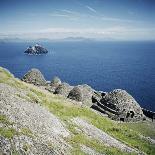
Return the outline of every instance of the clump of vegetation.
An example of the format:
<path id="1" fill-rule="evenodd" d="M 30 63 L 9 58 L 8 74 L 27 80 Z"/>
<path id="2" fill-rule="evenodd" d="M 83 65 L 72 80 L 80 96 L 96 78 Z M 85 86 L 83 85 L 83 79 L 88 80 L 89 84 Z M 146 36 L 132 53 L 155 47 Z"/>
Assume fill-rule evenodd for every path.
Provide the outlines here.
<path id="1" fill-rule="evenodd" d="M 0 115 L 0 123 L 7 125 L 13 125 L 13 122 L 10 122 L 6 116 L 4 115 Z"/>
<path id="2" fill-rule="evenodd" d="M 26 128 L 21 128 L 20 130 L 20 134 L 25 135 L 29 137 L 34 138 L 34 135 L 30 129 L 25 127 Z"/>
<path id="3" fill-rule="evenodd" d="M 40 100 L 38 96 L 33 93 L 29 92 L 28 91 L 27 97 L 29 97 L 29 100 L 36 103 L 40 103 Z"/>
<path id="4" fill-rule="evenodd" d="M 26 143 L 24 143 L 23 146 L 23 150 L 26 152 L 28 152 L 30 147 L 30 145 Z"/>
<path id="5" fill-rule="evenodd" d="M 0 135 L 4 136 L 6 138 L 11 139 L 15 136 L 13 135 L 17 135 L 18 134 L 15 129 L 11 128 L 0 128 Z"/>
<path id="6" fill-rule="evenodd" d="M 1 79 L 0 77 L 0 83 L 10 84 L 8 85 L 12 86 L 16 88 L 26 89 L 27 87 L 28 86 L 24 85 L 25 84 L 18 79 L 14 78 L 14 76 L 8 71 L 0 67 L 0 75 Z"/>
<path id="7" fill-rule="evenodd" d="M 81 133 L 73 136 L 72 137 L 69 141 L 72 145 L 73 147 L 74 145 L 74 149 L 72 151 L 73 154 L 77 154 L 79 153 L 80 155 L 81 151 L 80 146 L 83 145 L 84 145 L 95 150 L 96 151 L 102 154 L 110 154 L 121 155 L 125 155 L 130 154 L 130 155 L 133 153 L 126 153 L 119 150 L 115 148 L 105 146 L 104 144 L 99 141 L 95 139 L 90 138 Z"/>

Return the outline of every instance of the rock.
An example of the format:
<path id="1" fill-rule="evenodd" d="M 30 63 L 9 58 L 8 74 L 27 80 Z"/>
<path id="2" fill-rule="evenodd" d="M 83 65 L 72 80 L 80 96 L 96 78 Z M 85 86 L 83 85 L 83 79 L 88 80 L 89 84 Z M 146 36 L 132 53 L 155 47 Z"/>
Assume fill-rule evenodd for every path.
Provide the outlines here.
<path id="1" fill-rule="evenodd" d="M 40 45 L 38 44 L 34 45 L 36 46 L 29 46 L 24 53 L 30 54 L 34 54 L 32 55 L 37 54 L 35 55 L 42 54 L 47 54 L 48 53 L 47 49 L 46 49 Z"/>
<path id="2" fill-rule="evenodd" d="M 106 155 L 102 153 L 102 154 L 97 152 L 93 149 L 84 145 L 79 146 L 81 147 L 81 149 L 85 154 L 90 155 Z"/>
<path id="3" fill-rule="evenodd" d="M 35 85 L 41 86 L 46 85 L 46 81 L 44 77 L 41 72 L 37 69 L 34 68 L 32 69 L 25 74 L 22 79 L 22 81 L 29 83 L 31 83 Z"/>
<path id="4" fill-rule="evenodd" d="M 61 85 L 62 82 L 61 81 L 59 77 L 54 77 L 51 82 L 48 82 L 46 88 L 44 88 L 50 92 L 55 93 L 55 91 L 59 85 Z"/>
<path id="5" fill-rule="evenodd" d="M 50 155 L 48 154 L 57 155 L 61 154 L 68 155 L 69 153 L 68 151 L 70 147 L 64 139 L 70 137 L 70 132 L 64 125 L 62 121 L 56 116 L 50 112 L 44 107 L 34 103 L 24 98 L 28 95 L 29 90 L 22 91 L 17 88 L 10 86 L 6 84 L 0 83 L 0 116 L 6 116 L 8 122 L 6 123 L 1 121 L 0 125 L 4 123 L 3 128 L 7 129 L 11 129 L 15 132 L 11 132 L 13 135 L 13 137 L 8 139 L 7 137 L 4 138 L 0 133 L 0 154 L 14 154 L 16 153 L 11 153 L 14 149 L 17 153 L 16 154 L 29 154 Z M 11 121 L 14 124 L 7 123 Z M 21 94 L 18 98 L 17 94 Z"/>
<path id="6" fill-rule="evenodd" d="M 138 153 L 137 150 L 134 149 L 121 142 L 113 137 L 109 135 L 105 132 L 99 129 L 85 120 L 81 118 L 78 117 L 74 117 L 72 120 L 73 123 L 79 127 L 82 131 L 82 133 L 86 133 L 85 134 L 93 139 L 99 140 L 99 141 L 107 146 L 113 147 L 121 150 L 125 152 L 132 153 Z"/>
<path id="7" fill-rule="evenodd" d="M 123 121 L 131 121 L 142 120 L 144 117 L 142 110 L 140 106 L 133 97 L 124 90 L 118 89 L 116 89 L 108 93 L 105 93 L 105 94 L 101 100 L 101 102 L 103 105 L 116 112 L 116 116 L 115 119 Z"/>
<path id="8" fill-rule="evenodd" d="M 63 97 L 67 97 L 69 93 L 73 87 L 71 86 L 67 83 L 63 83 L 59 85 L 56 89 L 54 93 L 55 94 L 59 94 L 65 96 Z"/>
<path id="9" fill-rule="evenodd" d="M 84 105 L 91 107 L 93 103 L 92 102 L 92 97 L 94 93 L 95 90 L 94 90 L 89 86 L 85 84 L 81 85 L 79 85 L 73 88 L 73 90 L 69 93 L 68 98 L 78 101 L 82 102 Z"/>

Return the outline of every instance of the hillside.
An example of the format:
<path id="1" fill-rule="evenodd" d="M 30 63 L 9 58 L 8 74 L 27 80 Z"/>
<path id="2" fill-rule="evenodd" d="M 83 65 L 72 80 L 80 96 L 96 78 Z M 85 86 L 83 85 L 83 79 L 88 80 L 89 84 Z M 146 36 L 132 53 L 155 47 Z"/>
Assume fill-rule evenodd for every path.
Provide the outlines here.
<path id="1" fill-rule="evenodd" d="M 135 122 L 125 122 L 115 121 L 100 113 L 86 106 L 81 105 L 80 102 L 74 101 L 68 98 L 67 99 L 61 95 L 51 93 L 43 88 L 22 81 L 16 78 L 8 71 L 3 68 L 0 68 L 0 138 L 0 154 L 33 154 L 46 155 L 50 154 L 81 155 L 87 154 L 92 155 L 106 155 L 142 154 L 155 155 L 155 124 L 148 120 Z"/>

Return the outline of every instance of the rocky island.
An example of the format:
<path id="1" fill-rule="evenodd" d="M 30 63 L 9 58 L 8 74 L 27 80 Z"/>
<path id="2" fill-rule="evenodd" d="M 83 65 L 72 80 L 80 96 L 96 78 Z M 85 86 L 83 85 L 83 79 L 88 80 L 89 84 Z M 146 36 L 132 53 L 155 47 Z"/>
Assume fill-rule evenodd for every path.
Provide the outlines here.
<path id="1" fill-rule="evenodd" d="M 40 45 L 38 44 L 34 45 L 36 46 L 29 46 L 24 53 L 34 55 L 47 54 L 48 52 L 48 50 Z"/>
<path id="2" fill-rule="evenodd" d="M 126 90 L 116 89 L 110 92 L 99 91 L 95 90 L 86 84 L 72 86 L 67 83 L 62 81 L 58 77 L 54 77 L 49 83 L 45 78 L 41 72 L 37 69 L 32 69 L 25 74 L 21 80 L 16 78 L 7 70 L 0 67 L 0 146 L 0 154 L 11 155 L 9 154 L 38 155 L 86 155 L 129 155 L 133 154 L 142 155 L 155 155 L 155 123 L 143 113 L 143 110 L 137 102 Z"/>

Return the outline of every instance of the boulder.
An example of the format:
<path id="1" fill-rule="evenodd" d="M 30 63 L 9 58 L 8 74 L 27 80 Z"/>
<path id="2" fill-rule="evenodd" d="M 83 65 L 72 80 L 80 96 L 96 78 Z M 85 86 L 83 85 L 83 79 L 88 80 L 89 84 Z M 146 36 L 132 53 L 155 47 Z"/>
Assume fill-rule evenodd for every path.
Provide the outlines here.
<path id="1" fill-rule="evenodd" d="M 124 90 L 118 89 L 116 89 L 108 93 L 105 93 L 102 99 L 101 98 L 101 103 L 105 106 L 109 108 L 106 108 L 110 110 L 110 112 L 114 111 L 116 115 L 115 118 L 115 119 L 123 121 L 133 121 L 140 120 L 144 118 L 143 112 L 140 106 L 133 97 Z"/>
<path id="2" fill-rule="evenodd" d="M 69 93 L 73 87 L 71 86 L 67 83 L 63 83 L 59 85 L 55 90 L 54 94 L 59 94 L 65 97 L 67 97 Z"/>
<path id="3" fill-rule="evenodd" d="M 25 74 L 22 79 L 22 81 L 29 83 L 31 83 L 35 85 L 42 86 L 46 85 L 46 81 L 44 77 L 41 72 L 37 69 L 34 68 L 32 69 Z"/>

